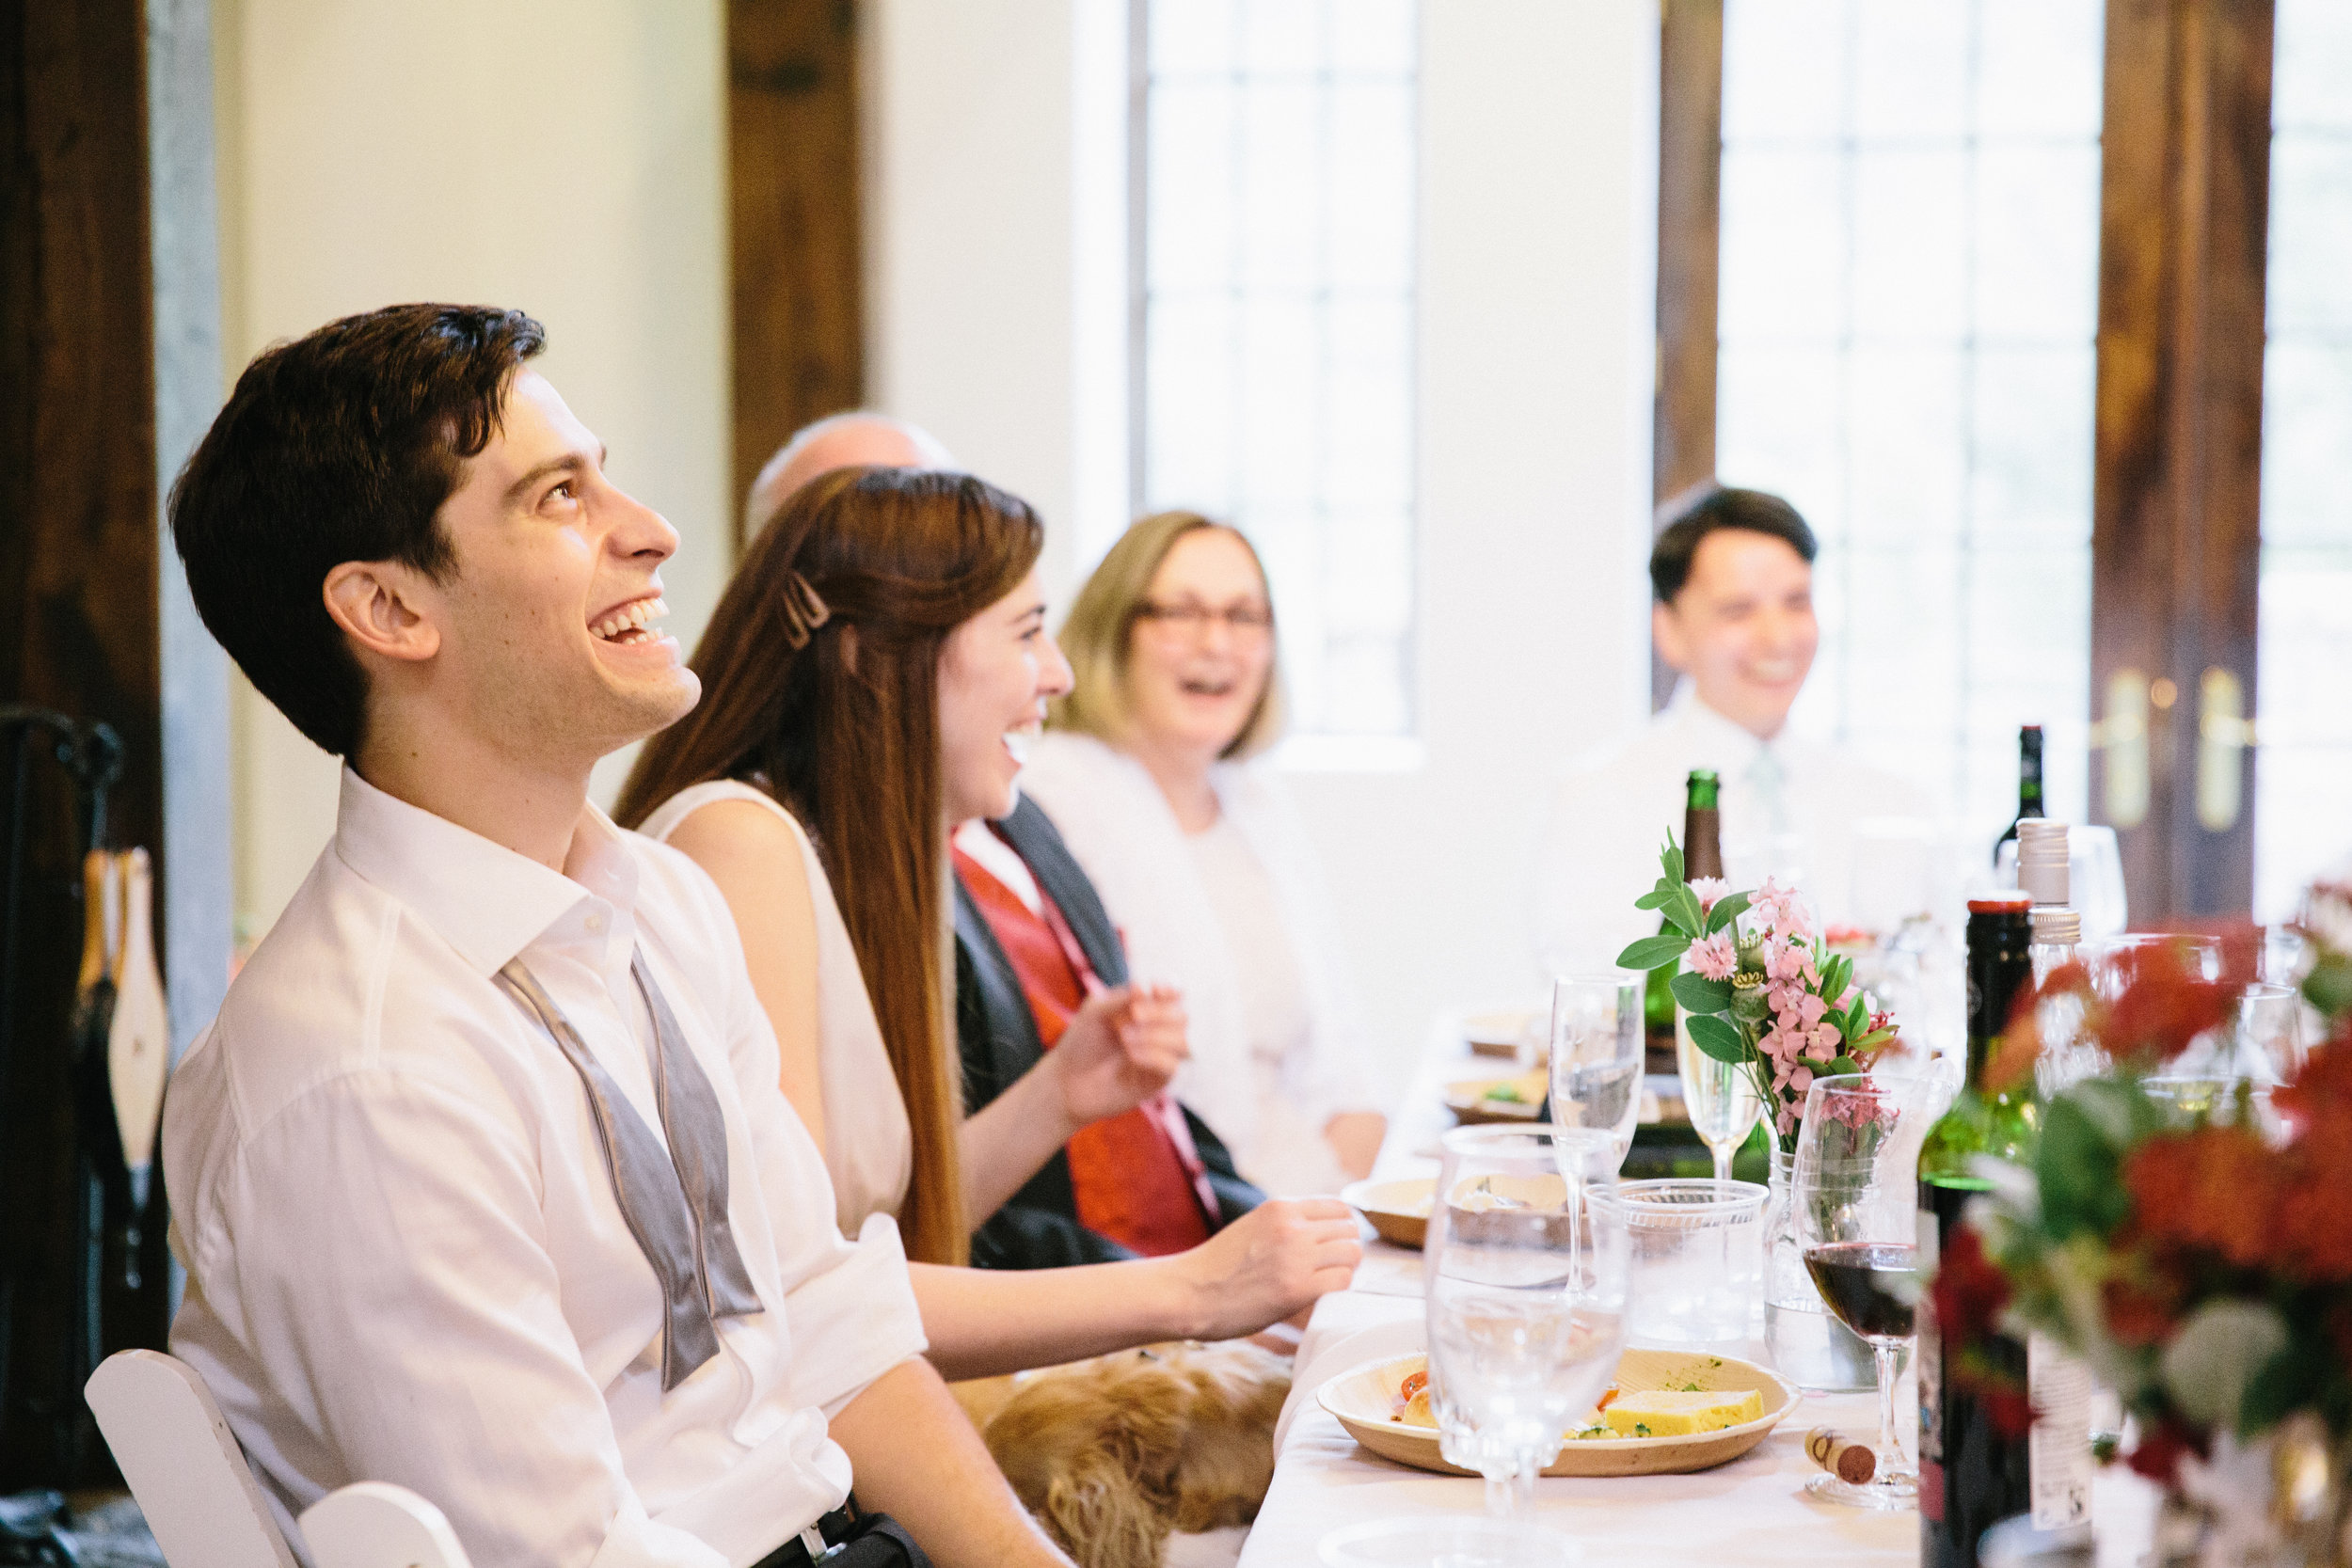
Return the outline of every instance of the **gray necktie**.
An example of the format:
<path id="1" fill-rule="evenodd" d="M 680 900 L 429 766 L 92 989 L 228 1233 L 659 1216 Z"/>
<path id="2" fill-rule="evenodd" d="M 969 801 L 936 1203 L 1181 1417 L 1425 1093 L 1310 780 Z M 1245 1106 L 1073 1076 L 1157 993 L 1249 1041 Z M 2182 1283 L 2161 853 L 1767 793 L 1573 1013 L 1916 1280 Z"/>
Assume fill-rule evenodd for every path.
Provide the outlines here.
<path id="1" fill-rule="evenodd" d="M 563 1013 L 517 958 L 501 969 L 496 978 L 525 1011 L 538 1020 L 576 1070 L 585 1089 L 616 1200 L 641 1250 L 660 1283 L 666 1304 L 661 1378 L 665 1394 L 718 1353 L 715 1319 L 764 1311 L 732 1236 L 727 1212 L 728 1161 L 723 1113 L 710 1084 L 686 1044 L 678 1024 L 639 952 L 632 955 L 631 973 L 652 1018 L 657 1046 L 651 1065 L 667 1152 Z"/>

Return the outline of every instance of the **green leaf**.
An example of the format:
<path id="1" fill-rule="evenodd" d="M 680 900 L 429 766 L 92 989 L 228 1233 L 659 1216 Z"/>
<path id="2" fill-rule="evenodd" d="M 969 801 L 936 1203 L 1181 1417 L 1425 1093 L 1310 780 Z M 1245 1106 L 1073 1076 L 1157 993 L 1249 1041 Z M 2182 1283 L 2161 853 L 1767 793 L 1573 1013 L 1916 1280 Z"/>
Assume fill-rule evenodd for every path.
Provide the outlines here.
<path id="1" fill-rule="evenodd" d="M 1735 1026 L 1720 1018 L 1704 1015 L 1692 1015 L 1687 1022 L 1687 1027 L 1693 1044 L 1712 1059 L 1735 1065 L 1745 1064 L 1749 1053 L 1744 1037 Z"/>
<path id="2" fill-rule="evenodd" d="M 1816 1069 L 1819 1075 L 1824 1076 L 1858 1074 L 1864 1070 L 1862 1064 L 1848 1055 L 1841 1055 Z"/>
<path id="3" fill-rule="evenodd" d="M 1664 879 L 1679 886 L 1686 880 L 1683 851 L 1677 847 L 1670 828 L 1661 858 Z"/>
<path id="4" fill-rule="evenodd" d="M 1729 1010 L 1734 988 L 1726 981 L 1711 980 L 1693 972 L 1684 972 L 1675 975 L 1670 983 L 1670 989 L 1677 1003 L 1693 1015 L 1718 1014 Z"/>
<path id="5" fill-rule="evenodd" d="M 2303 992 L 2306 999 L 2325 1016 L 2333 1019 L 2352 1010 L 2352 957 L 2337 954 L 2325 954 L 2303 982 Z"/>
<path id="6" fill-rule="evenodd" d="M 1731 893 L 1720 899 L 1708 913 L 1705 934 L 1712 935 L 1730 926 L 1739 916 L 1746 911 L 1750 905 L 1750 895 L 1745 892 Z"/>
<path id="7" fill-rule="evenodd" d="M 1817 969 L 1820 975 L 1820 990 L 1825 1001 L 1834 1004 L 1842 995 L 1851 977 L 1852 962 L 1842 956 L 1835 956 Z"/>
<path id="8" fill-rule="evenodd" d="M 1635 900 L 1635 908 L 1645 911 L 1655 911 L 1662 909 L 1673 897 L 1677 889 L 1662 885 Z"/>
<path id="9" fill-rule="evenodd" d="M 2324 1386 L 2330 1366 L 2326 1349 L 2309 1336 L 2300 1334 L 2271 1357 L 2249 1382 L 2240 1402 L 2236 1426 L 2240 1437 L 2252 1438 L 2310 1403 L 2312 1391 Z"/>
<path id="10" fill-rule="evenodd" d="M 1639 940 L 1628 946 L 1616 958 L 1616 967 L 1629 970 L 1646 971 L 1663 967 L 1679 959 L 1691 944 L 1687 935 L 1661 935 Z"/>
<path id="11" fill-rule="evenodd" d="M 1678 928 L 1694 937 L 1702 935 L 1706 916 L 1696 894 L 1686 885 L 1677 889 L 1675 900 L 1667 907 L 1667 913 Z"/>
<path id="12" fill-rule="evenodd" d="M 2062 1096 L 2049 1102 L 2035 1162 L 2045 1222 L 2055 1242 L 2086 1231 L 2104 1237 L 2113 1232 L 2130 1215 L 2131 1198 L 2120 1177 L 2120 1154 L 2095 1120 L 2071 1099 Z"/>
<path id="13" fill-rule="evenodd" d="M 1856 1037 L 1867 1032 L 1869 1016 L 1866 999 L 1858 994 L 1854 1002 L 1845 1016 L 1845 1026 L 1842 1031 L 1849 1038 Z"/>

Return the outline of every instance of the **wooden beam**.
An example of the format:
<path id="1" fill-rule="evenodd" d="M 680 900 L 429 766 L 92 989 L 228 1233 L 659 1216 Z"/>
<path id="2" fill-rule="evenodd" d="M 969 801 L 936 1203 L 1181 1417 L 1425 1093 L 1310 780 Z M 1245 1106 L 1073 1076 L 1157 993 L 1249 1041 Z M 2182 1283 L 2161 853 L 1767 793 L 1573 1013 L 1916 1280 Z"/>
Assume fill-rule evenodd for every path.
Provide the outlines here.
<path id="1" fill-rule="evenodd" d="M 865 393 L 856 8 L 850 0 L 728 0 L 730 194 L 732 234 L 734 502 L 739 508 L 760 467 L 797 428 L 812 420 L 859 404 Z"/>
<path id="2" fill-rule="evenodd" d="M 2233 726 L 2200 712 L 2211 672 L 2235 680 L 2245 715 L 2254 711 L 2272 10 L 2270 0 L 2110 0 L 2106 34 L 2093 550 L 2093 699 L 2102 720 L 2092 769 L 2093 816 L 2118 826 L 2134 924 L 2242 914 L 2250 907 L 2253 832 L 2252 751 L 2206 754 Z M 2214 768 L 2234 775 L 2236 808 L 2225 822 L 2214 816 Z M 2114 702 L 2143 679 L 2152 691 L 2142 741 L 2136 714 Z M 2145 744 L 2144 810 L 2133 800 Z"/>
<path id="3" fill-rule="evenodd" d="M 1724 0 L 1664 0 L 1661 13 L 1656 356 L 1654 407 L 1654 499 L 1661 503 L 1715 475 Z M 1652 652 L 1653 706 L 1662 708 L 1673 689 L 1675 673 Z"/>
<path id="4" fill-rule="evenodd" d="M 162 841 L 157 502 L 144 17 L 139 0 L 0 0 L 0 601 L 12 624 L 0 644 L 0 695 L 114 726 L 125 745 L 127 769 L 108 809 L 114 843 L 155 847 Z M 0 1205 L 0 1290 L 6 1290 L 7 1382 L 0 1406 L 0 1488 L 87 1484 L 108 1469 L 80 1398 L 78 1215 L 90 1189 L 74 1158 L 71 1007 L 80 941 L 78 844 L 64 782 L 55 768 L 37 764 L 27 777 L 24 872 L 17 923 L 15 1006 L 8 1027 L 9 1091 L 0 1112 L 7 1202 Z M 163 1268 L 155 1265 L 145 1303 L 106 1291 L 103 1314 L 110 1343 L 160 1342 Z"/>

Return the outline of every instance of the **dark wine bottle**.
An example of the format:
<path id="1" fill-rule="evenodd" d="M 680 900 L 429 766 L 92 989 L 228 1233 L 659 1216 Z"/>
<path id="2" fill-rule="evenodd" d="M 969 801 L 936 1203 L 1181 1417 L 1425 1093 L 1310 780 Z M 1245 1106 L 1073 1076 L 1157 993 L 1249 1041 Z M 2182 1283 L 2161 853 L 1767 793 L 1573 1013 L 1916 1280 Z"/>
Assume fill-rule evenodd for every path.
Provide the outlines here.
<path id="1" fill-rule="evenodd" d="M 1949 1111 L 1931 1130 L 1921 1150 L 1918 1185 L 1918 1262 L 1922 1278 L 1931 1278 L 1959 1228 L 1968 1201 L 1991 1184 L 1973 1168 L 1978 1156 L 2029 1164 L 2038 1138 L 2040 1112 L 2029 1085 L 1998 1091 L 1987 1085 L 1984 1074 L 2019 998 L 2031 984 L 2031 895 L 2019 893 L 1969 900 L 1967 930 L 1968 1063 L 1966 1082 Z M 1979 1537 L 1989 1526 L 2032 1508 L 2029 1441 L 1999 1431 L 1987 1402 L 1949 1375 L 1961 1346 L 1947 1343 L 1930 1294 L 1917 1306 L 1915 1362 L 1920 1407 L 1918 1495 L 1922 1568 L 1976 1568 Z M 1996 1336 L 1984 1348 L 1996 1370 L 2023 1385 L 2028 1373 L 2026 1346 Z"/>
<path id="2" fill-rule="evenodd" d="M 1712 769 L 1694 769 L 1688 775 L 1683 839 L 1685 880 L 1705 877 L 1723 878 L 1718 803 L 1719 775 Z M 1673 1071 L 1677 1040 L 1677 1010 L 1670 988 L 1674 965 L 1650 970 L 1644 993 L 1645 1050 L 1659 1053 L 1647 1064 L 1650 1071 Z"/>
<path id="3" fill-rule="evenodd" d="M 2018 823 L 2030 818 L 2040 818 L 2045 816 L 2042 773 L 2043 736 L 2041 725 L 2024 725 L 2019 731 L 2019 800 L 2017 816 L 1996 841 L 1994 849 L 1994 860 L 1997 866 L 2001 846 L 2017 839 Z"/>

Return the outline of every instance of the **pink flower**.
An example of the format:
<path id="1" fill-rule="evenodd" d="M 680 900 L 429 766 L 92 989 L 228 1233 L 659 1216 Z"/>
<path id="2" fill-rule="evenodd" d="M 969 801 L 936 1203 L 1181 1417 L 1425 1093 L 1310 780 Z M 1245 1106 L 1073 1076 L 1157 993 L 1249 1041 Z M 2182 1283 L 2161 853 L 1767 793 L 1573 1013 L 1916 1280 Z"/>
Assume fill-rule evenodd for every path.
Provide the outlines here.
<path id="1" fill-rule="evenodd" d="M 1763 953 L 1765 972 L 1772 980 L 1794 981 L 1806 976 L 1810 964 L 1810 958 L 1804 948 L 1792 941 L 1782 939 L 1766 943 Z"/>
<path id="2" fill-rule="evenodd" d="M 1789 1086 L 1800 1094 L 1805 1091 L 1813 1081 L 1814 1073 L 1810 1067 L 1800 1064 L 1791 1070 L 1789 1076 Z"/>
<path id="3" fill-rule="evenodd" d="M 1827 1009 L 1827 1004 L 1817 994 L 1806 992 L 1801 995 L 1797 1011 L 1802 1026 L 1810 1029 L 1820 1024 Z"/>
<path id="4" fill-rule="evenodd" d="M 1820 1061 L 1827 1061 L 1835 1058 L 1842 1042 L 1842 1037 L 1838 1029 L 1829 1024 L 1820 1024 L 1810 1031 L 1809 1048 L 1805 1053 Z"/>
<path id="5" fill-rule="evenodd" d="M 1705 978 L 1716 981 L 1728 981 L 1736 971 L 1738 960 L 1736 945 L 1729 930 L 1716 932 L 1689 950 L 1689 961 L 1692 968 Z"/>
<path id="6" fill-rule="evenodd" d="M 1792 1107 L 1785 1103 L 1779 1107 L 1776 1118 L 1776 1131 L 1784 1137 L 1795 1130 L 1799 1120 L 1798 1112 Z"/>
<path id="7" fill-rule="evenodd" d="M 1708 877 L 1692 879 L 1689 885 L 1701 903 L 1703 911 L 1710 912 L 1717 902 L 1729 892 L 1729 884 L 1724 879 Z"/>

